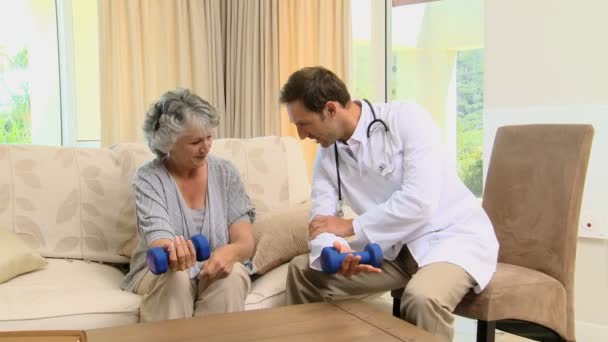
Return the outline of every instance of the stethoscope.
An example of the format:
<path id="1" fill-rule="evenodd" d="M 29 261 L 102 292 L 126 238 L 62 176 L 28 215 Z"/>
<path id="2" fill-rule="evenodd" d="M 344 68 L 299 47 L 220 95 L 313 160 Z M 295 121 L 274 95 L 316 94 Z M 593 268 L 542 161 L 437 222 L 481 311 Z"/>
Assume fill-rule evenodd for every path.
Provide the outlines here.
<path id="1" fill-rule="evenodd" d="M 341 191 L 341 183 L 339 167 L 339 162 L 338 149 L 337 145 L 338 141 L 334 142 L 335 160 L 336 168 L 338 191 L 338 202 L 336 212 L 336 217 L 344 217 L 343 205 L 343 201 Z M 367 128 L 367 138 L 370 139 L 371 133 L 374 126 L 380 125 L 384 128 L 385 136 L 389 136 L 389 126 L 381 119 L 377 119 L 375 111 L 371 103 L 367 99 L 363 99 L 370 109 L 373 117 L 373 119 L 369 124 Z M 378 168 L 380 173 L 382 174 L 386 168 L 386 164 L 381 163 Z"/>

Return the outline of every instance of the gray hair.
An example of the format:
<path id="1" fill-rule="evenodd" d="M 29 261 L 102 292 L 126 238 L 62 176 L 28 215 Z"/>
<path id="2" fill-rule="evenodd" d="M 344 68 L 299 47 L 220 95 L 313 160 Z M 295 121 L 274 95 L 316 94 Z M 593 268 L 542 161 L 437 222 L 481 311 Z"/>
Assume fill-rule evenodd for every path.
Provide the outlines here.
<path id="1" fill-rule="evenodd" d="M 150 107 L 146 115 L 143 127 L 144 135 L 152 152 L 156 154 L 160 159 L 165 159 L 169 157 L 169 152 L 175 142 L 179 137 L 187 128 L 196 127 L 206 130 L 211 130 L 219 125 L 219 117 L 214 107 L 202 98 L 186 89 L 178 89 L 173 91 L 169 91 L 162 95 L 160 99 Z"/>

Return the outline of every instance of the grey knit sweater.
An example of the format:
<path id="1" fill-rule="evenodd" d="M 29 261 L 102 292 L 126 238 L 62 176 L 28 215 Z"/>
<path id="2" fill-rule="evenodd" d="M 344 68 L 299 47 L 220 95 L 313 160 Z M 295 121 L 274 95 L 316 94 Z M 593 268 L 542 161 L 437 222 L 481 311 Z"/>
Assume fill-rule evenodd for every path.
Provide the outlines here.
<path id="1" fill-rule="evenodd" d="M 135 202 L 140 240 L 132 255 L 129 272 L 125 277 L 121 286 L 124 290 L 135 292 L 147 268 L 146 261 L 146 252 L 151 241 L 164 238 L 172 239 L 176 236 L 181 235 L 188 239 L 192 236 L 202 232 L 209 240 L 212 250 L 229 243 L 228 227 L 233 223 L 247 217 L 252 223 L 255 218 L 255 211 L 240 179 L 238 171 L 232 162 L 209 154 L 208 159 L 208 188 L 205 221 L 202 227 L 195 224 L 186 204 L 183 199 L 177 185 L 162 162 L 157 158 L 143 165 L 135 172 L 132 185 Z"/>

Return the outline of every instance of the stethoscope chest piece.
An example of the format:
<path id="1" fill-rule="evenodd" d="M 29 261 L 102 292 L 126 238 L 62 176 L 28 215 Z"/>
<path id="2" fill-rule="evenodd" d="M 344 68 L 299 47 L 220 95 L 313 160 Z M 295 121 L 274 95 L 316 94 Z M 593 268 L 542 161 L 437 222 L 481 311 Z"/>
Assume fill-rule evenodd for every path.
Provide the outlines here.
<path id="1" fill-rule="evenodd" d="M 344 217 L 343 205 L 343 201 L 342 200 L 338 200 L 338 204 L 336 210 L 335 216 L 340 218 Z"/>

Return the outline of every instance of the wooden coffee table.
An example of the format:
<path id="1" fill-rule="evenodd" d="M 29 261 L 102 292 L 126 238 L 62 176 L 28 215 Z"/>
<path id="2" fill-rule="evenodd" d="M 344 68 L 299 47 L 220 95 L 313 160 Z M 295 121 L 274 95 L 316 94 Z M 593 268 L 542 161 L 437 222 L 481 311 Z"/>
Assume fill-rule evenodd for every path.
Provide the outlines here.
<path id="1" fill-rule="evenodd" d="M 182 319 L 90 330 L 85 331 L 86 342 L 117 342 L 128 341 L 132 342 L 181 341 L 187 342 L 202 341 L 296 341 L 406 341 L 410 342 L 437 341 L 432 335 L 414 326 L 368 304 L 358 301 L 345 301 L 343 302 L 307 304 L 233 313 L 213 315 L 198 318 Z"/>
<path id="2" fill-rule="evenodd" d="M 71 342 L 86 342 L 86 338 L 83 331 L 73 330 L 66 331 L 64 330 L 55 330 L 51 331 L 27 331 L 5 332 L 0 332 L 0 342 Z"/>
<path id="3" fill-rule="evenodd" d="M 212 315 L 203 317 L 156 322 L 81 331 L 44 331 L 0 332 L 0 342 L 137 342 L 178 341 L 182 342 L 237 341 L 311 341 L 315 342 L 326 341 L 402 341 L 415 342 L 438 341 L 432 335 L 373 306 L 359 301 L 344 301 L 342 302 L 307 304 L 233 313 Z"/>

